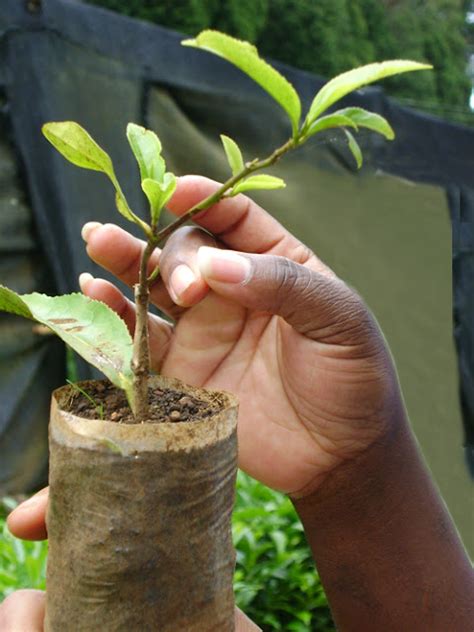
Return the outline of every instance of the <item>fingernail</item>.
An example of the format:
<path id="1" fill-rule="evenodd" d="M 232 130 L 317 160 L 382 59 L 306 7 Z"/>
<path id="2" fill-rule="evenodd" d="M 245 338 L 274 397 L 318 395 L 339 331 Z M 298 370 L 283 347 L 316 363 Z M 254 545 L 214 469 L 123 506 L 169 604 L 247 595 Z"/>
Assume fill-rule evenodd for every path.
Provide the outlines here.
<path id="1" fill-rule="evenodd" d="M 191 285 L 196 281 L 196 277 L 193 271 L 186 264 L 180 264 L 173 271 L 170 278 L 170 290 L 174 301 L 179 300 L 180 298 Z"/>
<path id="2" fill-rule="evenodd" d="M 86 286 L 90 281 L 94 279 L 94 278 L 90 273 L 84 272 L 79 275 L 79 284 L 81 291 L 85 291 Z"/>
<path id="3" fill-rule="evenodd" d="M 225 251 L 210 247 L 202 246 L 198 251 L 198 265 L 204 277 L 211 280 L 228 283 L 244 283 L 248 280 L 251 270 L 251 262 L 245 257 L 233 252 Z"/>
<path id="4" fill-rule="evenodd" d="M 89 239 L 92 232 L 96 229 L 102 226 L 103 224 L 99 222 L 91 221 L 92 222 L 87 222 L 83 227 L 81 231 L 81 235 L 83 240 L 87 243 Z"/>

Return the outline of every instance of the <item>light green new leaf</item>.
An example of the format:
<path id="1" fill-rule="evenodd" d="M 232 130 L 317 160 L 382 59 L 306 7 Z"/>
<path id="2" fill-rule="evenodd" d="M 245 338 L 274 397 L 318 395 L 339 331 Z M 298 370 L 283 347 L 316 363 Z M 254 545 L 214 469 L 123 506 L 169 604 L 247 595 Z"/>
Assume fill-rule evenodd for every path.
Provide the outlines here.
<path id="1" fill-rule="evenodd" d="M 408 60 L 392 60 L 379 63 L 374 63 L 363 66 L 338 75 L 327 83 L 316 95 L 310 107 L 305 123 L 305 127 L 309 126 L 317 117 L 334 103 L 349 93 L 362 87 L 387 77 L 403 73 L 433 68 L 432 66 Z"/>
<path id="2" fill-rule="evenodd" d="M 142 188 L 150 203 L 152 222 L 155 226 L 158 221 L 162 210 L 172 196 L 177 186 L 177 180 L 174 174 L 168 172 L 164 174 L 163 181 L 159 182 L 148 178 L 142 181 Z"/>
<path id="3" fill-rule="evenodd" d="M 375 113 L 370 112 L 364 109 L 356 107 L 351 107 L 339 110 L 333 115 L 343 116 L 350 119 L 356 127 L 364 127 L 383 135 L 388 140 L 392 140 L 396 137 L 393 129 L 385 118 Z"/>
<path id="4" fill-rule="evenodd" d="M 363 163 L 363 157 L 361 149 L 354 137 L 348 130 L 344 129 L 344 131 L 348 139 L 349 148 L 355 159 L 356 160 L 357 168 L 360 169 Z"/>
<path id="5" fill-rule="evenodd" d="M 160 202 L 162 195 L 162 191 L 160 183 L 155 180 L 147 178 L 142 181 L 141 184 L 142 189 L 146 196 L 149 202 L 152 225 L 156 225 L 159 219 L 162 206 L 161 207 Z"/>
<path id="6" fill-rule="evenodd" d="M 108 176 L 116 190 L 116 205 L 120 213 L 130 221 L 138 224 L 146 233 L 148 228 L 146 224 L 132 212 L 128 204 L 116 177 L 111 159 L 107 153 L 97 144 L 84 128 L 75 122 L 70 121 L 45 123 L 42 128 L 43 134 L 52 145 L 68 160 L 75 165 L 87 169 L 102 172 Z"/>
<path id="7" fill-rule="evenodd" d="M 336 128 L 348 126 L 357 129 L 357 124 L 350 118 L 338 112 L 318 119 L 312 124 L 304 136 L 305 139 L 310 137 L 319 132 L 332 128 Z"/>
<path id="8" fill-rule="evenodd" d="M 162 182 L 165 171 L 165 162 L 161 155 L 162 146 L 160 140 L 154 132 L 136 124 L 129 123 L 127 127 L 127 137 L 140 169 L 141 180 L 150 179 Z"/>
<path id="9" fill-rule="evenodd" d="M 227 159 L 232 171 L 232 175 L 236 175 L 241 172 L 244 168 L 244 163 L 242 154 L 240 149 L 235 141 L 229 137 L 222 134 L 220 137 L 223 144 Z"/>
<path id="10" fill-rule="evenodd" d="M 248 42 L 242 41 L 217 31 L 205 30 L 194 39 L 184 40 L 182 44 L 211 52 L 225 59 L 236 66 L 250 77 L 272 96 L 288 114 L 292 124 L 293 134 L 297 134 L 301 112 L 301 105 L 299 97 L 291 83 L 275 69 L 260 57 L 256 48 Z"/>
<path id="11" fill-rule="evenodd" d="M 171 198 L 175 191 L 177 186 L 177 179 L 175 175 L 171 172 L 167 172 L 164 176 L 163 181 L 161 185 L 163 193 L 162 200 L 161 198 L 161 203 L 162 209 L 166 205 Z"/>
<path id="12" fill-rule="evenodd" d="M 36 293 L 19 296 L 10 289 L 0 286 L 0 310 L 12 313 L 35 320 L 51 329 L 87 361 L 101 371 L 117 386 L 125 390 L 130 402 L 132 395 L 132 383 L 133 375 L 131 366 L 132 354 L 132 339 L 124 322 L 105 304 L 91 299 L 79 293 L 55 297 L 51 297 Z"/>
<path id="13" fill-rule="evenodd" d="M 234 186 L 231 192 L 231 197 L 248 190 L 268 190 L 285 188 L 286 184 L 283 179 L 277 177 L 261 174 L 260 175 L 252 176 L 240 182 Z"/>

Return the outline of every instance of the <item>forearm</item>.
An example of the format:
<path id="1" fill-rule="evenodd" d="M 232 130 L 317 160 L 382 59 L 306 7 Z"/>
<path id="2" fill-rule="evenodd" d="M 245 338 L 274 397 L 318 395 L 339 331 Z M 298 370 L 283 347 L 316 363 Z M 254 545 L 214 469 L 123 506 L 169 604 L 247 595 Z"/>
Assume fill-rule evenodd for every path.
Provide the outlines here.
<path id="1" fill-rule="evenodd" d="M 426 469 L 407 423 L 402 419 L 389 437 L 369 450 L 354 463 L 341 467 L 321 489 L 305 499 L 293 500 L 301 519 L 338 628 L 343 631 L 442 631 L 471 632 L 474 628 L 474 576 L 472 567 L 449 515 Z"/>

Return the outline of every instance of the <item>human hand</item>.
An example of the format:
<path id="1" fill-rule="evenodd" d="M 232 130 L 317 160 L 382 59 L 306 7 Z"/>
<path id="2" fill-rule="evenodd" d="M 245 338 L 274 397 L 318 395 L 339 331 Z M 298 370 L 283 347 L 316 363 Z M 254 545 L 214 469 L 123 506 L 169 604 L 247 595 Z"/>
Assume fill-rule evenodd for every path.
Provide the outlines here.
<path id="1" fill-rule="evenodd" d="M 0 632 L 43 632 L 45 609 L 45 592 L 38 590 L 20 590 L 8 596 L 0 606 Z M 48 488 L 45 488 L 17 507 L 8 517 L 8 526 L 13 535 L 20 538 L 30 540 L 42 540 L 47 538 L 45 519 L 48 500 Z M 261 629 L 249 619 L 240 609 L 236 608 L 235 613 L 236 632 L 257 632 Z"/>
<path id="2" fill-rule="evenodd" d="M 45 611 L 45 592 L 38 590 L 19 590 L 6 598 L 0 605 L 0 632 L 43 632 L 43 626 Z M 45 516 L 48 498 L 48 488 L 45 488 L 17 507 L 8 518 L 8 526 L 11 532 L 17 537 L 28 540 L 42 540 L 46 538 Z"/>
<path id="3" fill-rule="evenodd" d="M 151 288 L 151 301 L 175 320 L 175 326 L 155 317 L 150 318 L 151 345 L 154 368 L 193 385 L 230 391 L 240 396 L 239 433 L 239 456 L 241 468 L 267 485 L 298 497 L 312 493 L 337 466 L 356 457 L 389 431 L 401 406 L 398 383 L 388 350 L 374 320 L 359 296 L 333 274 L 315 255 L 251 200 L 242 195 L 222 201 L 195 218 L 197 224 L 217 237 L 218 241 L 197 227 L 180 229 L 169 239 L 162 252 L 156 252 L 151 265 L 160 263 L 161 279 Z M 138 265 L 143 243 L 116 226 L 91 223 L 83 231 L 90 257 L 131 287 L 137 280 Z M 109 304 L 133 330 L 134 306 L 109 282 L 83 274 L 80 284 L 84 293 Z M 179 179 L 178 189 L 168 207 L 178 216 L 216 189 L 216 183 L 201 177 L 190 176 Z M 222 250 L 210 249 L 201 246 L 217 246 Z"/>

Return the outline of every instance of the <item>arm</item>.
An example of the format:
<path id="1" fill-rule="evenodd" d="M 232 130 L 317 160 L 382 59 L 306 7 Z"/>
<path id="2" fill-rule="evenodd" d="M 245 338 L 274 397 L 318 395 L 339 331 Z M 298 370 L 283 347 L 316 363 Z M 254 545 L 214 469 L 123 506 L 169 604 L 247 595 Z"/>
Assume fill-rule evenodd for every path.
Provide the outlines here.
<path id="1" fill-rule="evenodd" d="M 389 631 L 445 631 L 468 632 L 474 630 L 474 573 L 452 521 L 423 461 L 400 404 L 397 411 L 392 432 L 353 462 L 343 466 L 333 474 L 324 487 L 307 497 L 293 501 L 302 522 L 331 606 L 335 622 L 340 630 Z"/>

